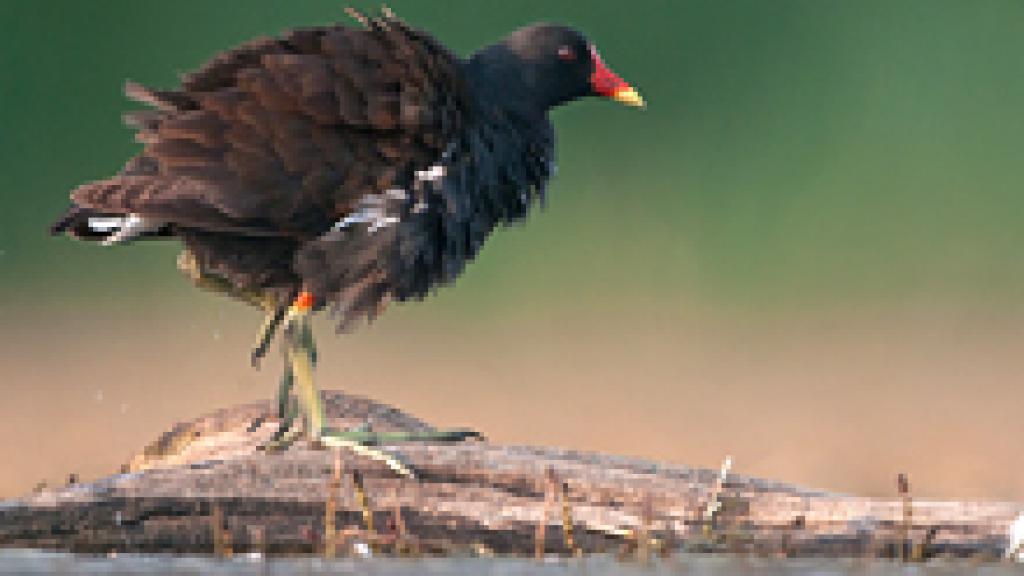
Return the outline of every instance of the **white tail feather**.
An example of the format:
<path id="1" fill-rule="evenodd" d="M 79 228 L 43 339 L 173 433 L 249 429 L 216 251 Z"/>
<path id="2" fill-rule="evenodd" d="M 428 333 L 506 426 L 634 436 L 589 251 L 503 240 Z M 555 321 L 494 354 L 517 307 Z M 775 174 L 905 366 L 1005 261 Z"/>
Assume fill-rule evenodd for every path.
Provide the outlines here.
<path id="1" fill-rule="evenodd" d="M 164 224 L 163 222 L 135 214 L 130 214 L 125 217 L 91 217 L 88 222 L 89 228 L 97 232 L 111 233 L 102 243 L 104 247 L 129 241 L 147 233 L 158 231 Z"/>

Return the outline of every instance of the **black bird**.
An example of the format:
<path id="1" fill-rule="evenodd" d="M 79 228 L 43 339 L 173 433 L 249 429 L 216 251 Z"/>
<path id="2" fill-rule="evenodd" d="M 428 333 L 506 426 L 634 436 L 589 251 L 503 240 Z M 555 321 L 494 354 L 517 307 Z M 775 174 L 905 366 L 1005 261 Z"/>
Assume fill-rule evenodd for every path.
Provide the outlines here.
<path id="1" fill-rule="evenodd" d="M 554 134 L 548 111 L 584 96 L 605 96 L 633 106 L 644 106 L 639 94 L 603 63 L 594 45 L 571 28 L 547 24 L 530 25 L 462 60 L 426 33 L 414 29 L 386 10 L 379 18 L 352 12 L 362 27 L 334 26 L 294 30 L 276 38 L 256 40 L 218 55 L 195 72 L 184 75 L 179 89 L 159 90 L 126 83 L 126 95 L 153 108 L 124 116 L 144 148 L 113 177 L 79 186 L 71 195 L 72 207 L 52 226 L 52 232 L 111 245 L 146 238 L 176 237 L 184 243 L 178 267 L 200 287 L 217 290 L 263 308 L 268 315 L 253 355 L 254 364 L 265 353 L 278 326 L 283 324 L 286 367 L 279 394 L 280 426 L 267 448 L 285 448 L 303 431 L 312 441 L 348 446 L 386 461 L 399 472 L 412 474 L 399 461 L 367 446 L 401 440 L 460 440 L 476 434 L 460 430 L 395 435 L 327 429 L 312 376 L 315 354 L 309 316 L 329 306 L 343 329 L 359 318 L 374 318 L 390 300 L 420 299 L 436 286 L 454 281 L 496 226 L 525 218 L 554 172 Z"/>

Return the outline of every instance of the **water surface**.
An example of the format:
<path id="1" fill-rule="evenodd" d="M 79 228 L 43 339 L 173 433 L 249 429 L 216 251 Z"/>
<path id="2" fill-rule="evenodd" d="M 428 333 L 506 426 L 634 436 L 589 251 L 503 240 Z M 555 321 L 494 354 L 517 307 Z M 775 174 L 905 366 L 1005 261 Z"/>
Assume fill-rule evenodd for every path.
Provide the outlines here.
<path id="1" fill-rule="evenodd" d="M 219 575 L 223 576 L 308 575 L 362 575 L 385 576 L 452 575 L 458 576 L 577 575 L 597 576 L 662 575 L 711 576 L 754 575 L 839 576 L 851 575 L 878 576 L 965 575 L 1004 576 L 1024 574 L 1024 566 L 1008 564 L 973 565 L 965 562 L 936 561 L 926 564 L 904 564 L 882 561 L 817 559 L 766 559 L 719 555 L 680 556 L 647 564 L 620 562 L 610 556 L 594 556 L 583 559 L 557 559 L 541 562 L 528 559 L 457 557 L 409 559 L 385 558 L 345 558 L 328 562 L 315 558 L 298 558 L 265 560 L 246 556 L 225 560 L 197 556 L 143 555 L 126 554 L 111 558 L 24 550 L 0 550 L 0 575 L 74 574 L 79 575 Z"/>

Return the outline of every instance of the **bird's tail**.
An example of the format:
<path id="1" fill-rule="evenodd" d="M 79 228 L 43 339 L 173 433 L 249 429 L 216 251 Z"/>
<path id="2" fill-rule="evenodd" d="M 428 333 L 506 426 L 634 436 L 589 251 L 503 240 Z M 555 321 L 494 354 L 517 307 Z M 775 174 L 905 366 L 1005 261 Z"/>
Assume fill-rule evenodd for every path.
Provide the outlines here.
<path id="1" fill-rule="evenodd" d="M 134 214 L 112 213 L 103 212 L 72 205 L 50 228 L 51 235 L 66 234 L 80 240 L 97 241 L 107 245 L 117 244 L 144 236 L 161 234 L 164 230 L 164 225 Z"/>

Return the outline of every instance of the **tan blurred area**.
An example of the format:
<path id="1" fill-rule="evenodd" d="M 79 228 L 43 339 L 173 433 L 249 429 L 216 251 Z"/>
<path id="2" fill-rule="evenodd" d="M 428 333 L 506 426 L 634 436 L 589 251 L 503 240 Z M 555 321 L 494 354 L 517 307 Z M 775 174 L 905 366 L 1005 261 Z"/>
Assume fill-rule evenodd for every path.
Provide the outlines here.
<path id="1" fill-rule="evenodd" d="M 852 310 L 781 319 L 737 320 L 724 313 L 696 312 L 680 304 L 642 307 L 626 315 L 586 305 L 540 310 L 525 306 L 519 314 L 451 318 L 443 305 L 396 306 L 375 325 L 337 338 L 326 321 L 317 325 L 322 361 L 317 377 L 321 386 L 366 395 L 399 407 L 438 425 L 476 427 L 496 442 L 565 446 L 714 468 L 730 453 L 737 472 L 831 490 L 877 495 L 893 493 L 897 472 L 907 472 L 916 495 L 1024 500 L 1024 462 L 1016 457 L 1024 431 L 1019 394 L 1024 320 L 930 312 L 896 315 Z M 261 372 L 248 367 L 247 351 L 261 318 L 252 310 L 214 298 L 169 301 L 154 296 L 151 301 L 91 303 L 87 309 L 65 301 L 5 308 L 0 317 L 0 360 L 3 401 L 0 405 L 0 496 L 16 496 L 42 481 L 61 483 L 72 471 L 87 479 L 113 472 L 135 450 L 175 423 L 221 407 L 274 395 L 280 364 L 274 353 Z"/>

